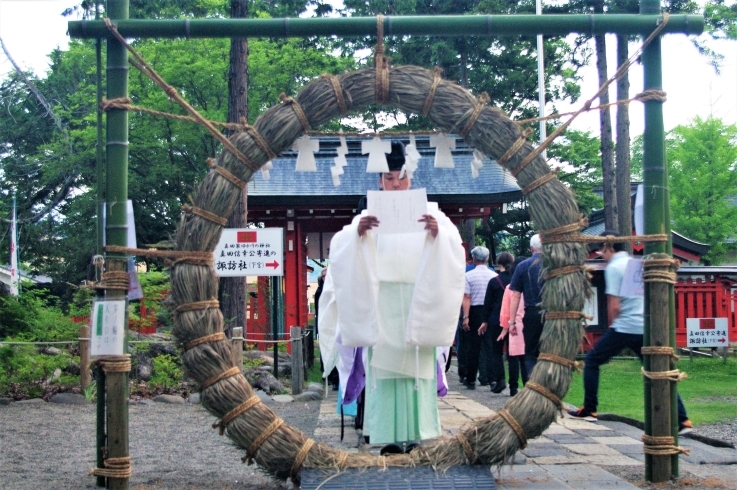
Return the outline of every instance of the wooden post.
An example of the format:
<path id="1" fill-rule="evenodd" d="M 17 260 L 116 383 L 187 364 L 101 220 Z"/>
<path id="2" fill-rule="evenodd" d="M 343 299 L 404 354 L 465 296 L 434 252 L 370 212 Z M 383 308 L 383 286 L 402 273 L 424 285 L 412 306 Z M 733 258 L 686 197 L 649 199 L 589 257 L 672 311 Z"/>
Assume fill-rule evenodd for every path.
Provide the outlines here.
<path id="1" fill-rule="evenodd" d="M 304 364 L 302 356 L 303 351 L 302 342 L 302 329 L 293 325 L 290 329 L 290 337 L 292 341 L 292 355 L 291 359 L 292 369 L 291 383 L 292 389 L 292 395 L 296 395 L 302 392 L 304 384 Z"/>
<path id="2" fill-rule="evenodd" d="M 83 393 L 91 385 L 90 364 L 90 326 L 86 324 L 80 326 L 79 342 L 80 354 L 80 386 Z"/>
<path id="3" fill-rule="evenodd" d="M 232 351 L 234 364 L 243 370 L 243 345 L 244 341 L 243 334 L 243 327 L 234 327 L 232 337 Z"/>
<path id="4" fill-rule="evenodd" d="M 668 314 L 668 301 L 670 284 L 663 282 L 649 282 L 645 278 L 651 302 L 649 310 L 650 341 L 649 346 L 658 347 L 670 347 L 670 322 L 671 318 Z M 669 379 L 651 379 L 650 403 L 652 412 L 651 427 L 651 435 L 655 437 L 664 437 L 671 436 L 672 430 L 671 390 L 675 389 Z M 659 482 L 668 481 L 672 474 L 672 455 L 652 455 L 652 482 Z M 671 357 L 666 355 L 647 355 L 650 359 L 650 371 L 654 373 L 669 371 L 674 368 L 671 365 Z M 671 255 L 655 253 L 645 258 L 645 265 L 648 258 L 655 260 L 669 260 Z"/>
<path id="5" fill-rule="evenodd" d="M 105 394 L 106 380 L 105 372 L 98 363 L 95 368 L 96 372 L 97 399 L 96 402 L 96 468 L 104 468 L 104 454 L 107 440 L 106 425 L 106 398 Z M 106 487 L 106 478 L 103 476 L 96 476 L 96 485 L 99 487 Z"/>

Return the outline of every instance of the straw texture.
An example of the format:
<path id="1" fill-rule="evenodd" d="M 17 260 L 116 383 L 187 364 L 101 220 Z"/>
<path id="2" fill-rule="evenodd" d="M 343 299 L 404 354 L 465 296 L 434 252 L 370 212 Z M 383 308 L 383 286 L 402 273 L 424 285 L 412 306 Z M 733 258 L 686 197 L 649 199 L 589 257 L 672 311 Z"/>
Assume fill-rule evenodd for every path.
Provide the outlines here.
<path id="1" fill-rule="evenodd" d="M 449 437 L 426 442 L 410 454 L 387 457 L 345 453 L 319 444 L 309 445 L 306 435 L 284 423 L 262 442 L 260 437 L 277 419 L 265 404 L 257 404 L 228 422 L 225 433 L 244 450 L 260 443 L 253 459 L 263 469 L 278 479 L 299 478 L 294 472 L 299 466 L 328 469 L 428 465 L 441 469 L 462 464 L 500 465 L 508 461 L 520 447 L 523 439 L 537 438 L 555 419 L 558 408 L 553 400 L 563 398 L 569 389 L 572 367 L 541 359 L 529 379 L 547 391 L 525 389 L 506 403 L 504 417 L 496 415 L 480 421 L 464 430 L 461 438 Z M 435 80 L 437 73 L 414 65 L 389 68 L 389 89 L 387 105 L 411 113 L 420 113 L 424 110 L 439 130 L 449 133 L 464 131 L 467 143 L 495 160 L 503 155 L 524 135 L 520 127 L 496 108 L 479 106 L 479 99 L 455 83 Z M 223 330 L 223 316 L 218 308 L 190 309 L 183 305 L 208 301 L 217 297 L 218 280 L 211 265 L 176 262 L 171 269 L 171 300 L 179 312 L 176 316 L 174 334 L 182 346 Z M 323 77 L 308 85 L 294 98 L 312 128 L 344 114 L 376 103 L 376 69 L 363 69 L 333 78 Z M 579 271 L 550 277 L 543 290 L 543 308 L 547 311 L 581 311 L 591 290 L 583 265 L 587 255 L 584 244 L 558 242 L 544 244 L 543 265 L 546 271 L 579 265 Z M 571 192 L 553 177 L 528 195 L 531 216 L 538 230 L 544 231 L 580 222 L 578 208 Z M 293 103 L 283 103 L 271 108 L 255 122 L 254 127 L 273 152 L 278 153 L 290 147 L 293 141 L 304 133 L 306 127 L 295 112 Z M 229 344 L 224 340 L 193 344 L 181 357 L 189 375 L 201 384 L 214 379 L 234 366 Z M 224 377 L 201 391 L 202 406 L 220 420 L 255 394 L 243 375 Z M 193 206 L 218 216 L 229 216 L 239 198 L 241 190 L 219 173 L 213 171 L 206 176 L 194 197 Z M 541 341 L 541 352 L 572 360 L 582 337 L 583 327 L 581 319 L 563 318 L 546 321 Z M 191 213 L 183 215 L 176 237 L 177 250 L 193 252 L 212 251 L 219 239 L 222 226 L 199 215 Z M 258 165 L 263 165 L 269 157 L 246 131 L 231 137 L 237 149 Z M 536 157 L 521 170 L 517 178 L 522 189 L 551 172 L 543 157 Z M 253 171 L 225 149 L 216 163 L 242 181 L 249 181 Z M 534 148 L 525 142 L 504 162 L 507 169 L 515 169 Z M 433 95 L 429 108 L 426 102 L 431 91 Z"/>

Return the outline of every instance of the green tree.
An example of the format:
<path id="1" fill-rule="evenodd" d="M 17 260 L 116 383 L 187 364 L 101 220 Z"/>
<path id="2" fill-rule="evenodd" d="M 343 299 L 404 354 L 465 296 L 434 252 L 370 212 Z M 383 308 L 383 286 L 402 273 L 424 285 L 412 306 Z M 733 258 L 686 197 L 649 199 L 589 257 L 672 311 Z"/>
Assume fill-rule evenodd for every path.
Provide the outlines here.
<path id="1" fill-rule="evenodd" d="M 728 125 L 714 117 L 703 119 L 697 117 L 690 125 L 676 127 L 667 136 L 670 193 L 671 197 L 671 215 L 674 229 L 695 240 L 709 244 L 712 248 L 703 259 L 708 265 L 721 263 L 729 251 L 737 249 L 734 242 L 728 243 L 727 239 L 737 238 L 737 206 L 729 199 L 737 195 L 737 125 Z"/>
<path id="2" fill-rule="evenodd" d="M 603 205 L 603 198 L 593 191 L 602 187 L 603 183 L 599 139 L 587 131 L 568 130 L 551 145 L 547 156 L 561 164 L 562 170 L 559 179 L 570 187 L 577 200 L 580 211 L 583 215 L 587 215 L 595 209 L 601 209 Z"/>
<path id="3" fill-rule="evenodd" d="M 15 73 L 0 83 L 0 197 L 0 217 L 9 216 L 11 190 L 16 190 L 19 200 L 20 242 L 21 260 L 36 270 L 48 273 L 57 281 L 77 283 L 86 276 L 87 265 L 95 249 L 95 152 L 96 138 L 95 56 L 92 42 L 71 41 L 68 50 L 51 52 L 51 68 L 44 78 Z M 206 158 L 217 155 L 220 147 L 206 131 L 190 123 L 135 113 L 130 116 L 129 196 L 133 200 L 139 245 L 168 240 L 175 229 L 180 210 L 207 171 Z M 157 71 L 206 117 L 225 122 L 228 104 L 227 78 L 229 58 L 229 39 L 194 39 L 184 40 L 137 41 L 135 46 Z M 323 73 L 338 73 L 353 66 L 353 58 L 335 56 L 327 46 L 305 46 L 294 40 L 283 41 L 255 40 L 250 44 L 258 54 L 250 60 L 253 72 L 249 89 L 249 121 L 277 102 L 280 91 L 293 93 Z M 161 90 L 136 70 L 131 70 L 129 89 L 133 104 L 166 112 L 183 113 Z M 29 80 L 50 104 L 54 118 L 29 88 Z M 0 234 L 0 247 L 7 249 L 8 237 Z"/>

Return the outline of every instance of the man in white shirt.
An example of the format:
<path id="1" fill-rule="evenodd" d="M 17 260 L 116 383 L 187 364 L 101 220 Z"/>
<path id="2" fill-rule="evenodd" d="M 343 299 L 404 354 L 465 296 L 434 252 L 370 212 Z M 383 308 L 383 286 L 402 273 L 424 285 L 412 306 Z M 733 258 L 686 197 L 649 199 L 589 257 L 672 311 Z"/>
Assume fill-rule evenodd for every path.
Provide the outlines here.
<path id="1" fill-rule="evenodd" d="M 470 252 L 475 268 L 465 273 L 465 281 L 463 303 L 463 325 L 461 335 L 461 346 L 466 368 L 464 375 L 464 385 L 471 390 L 475 389 L 477 373 L 479 365 L 479 358 L 484 332 L 479 332 L 479 328 L 486 320 L 484 316 L 484 300 L 489 281 L 498 275 L 488 267 L 489 251 L 486 247 L 476 246 Z"/>

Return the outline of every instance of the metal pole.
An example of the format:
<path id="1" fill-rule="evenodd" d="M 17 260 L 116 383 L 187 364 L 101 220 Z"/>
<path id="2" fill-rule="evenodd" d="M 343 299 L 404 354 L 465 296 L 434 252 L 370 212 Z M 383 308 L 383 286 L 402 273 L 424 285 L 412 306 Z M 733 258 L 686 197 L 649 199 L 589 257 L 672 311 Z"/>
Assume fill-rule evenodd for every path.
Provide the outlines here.
<path id="1" fill-rule="evenodd" d="M 128 111 L 115 109 L 107 112 L 106 123 L 106 243 L 112 245 L 127 246 L 127 219 L 126 204 L 128 197 Z M 129 456 L 129 438 L 128 385 L 129 373 L 107 373 L 107 427 L 108 431 L 107 454 L 109 458 L 125 458 Z M 107 39 L 107 99 L 128 97 L 128 54 L 126 48 L 115 39 Z M 108 0 L 107 12 L 110 19 L 127 19 L 129 14 L 129 0 Z M 106 261 L 107 271 L 127 271 L 127 256 L 110 254 Z M 129 478 L 108 478 L 109 488 L 116 490 L 129 488 Z M 106 299 L 125 300 L 127 310 L 127 291 L 107 290 Z M 125 331 L 126 337 L 128 332 L 126 315 Z"/>
<path id="2" fill-rule="evenodd" d="M 271 317 L 272 329 L 272 338 L 275 342 L 273 345 L 273 357 L 274 377 L 278 379 L 278 342 L 277 344 L 279 330 L 278 309 L 277 277 L 271 277 L 271 299 L 272 313 Z"/>
<path id="3" fill-rule="evenodd" d="M 594 36 L 608 33 L 637 35 L 652 32 L 663 19 L 659 12 L 653 12 L 648 15 L 612 14 L 566 15 L 493 15 L 421 16 L 384 16 L 384 32 L 386 36 L 421 35 L 448 36 L 505 36 L 538 35 L 558 36 L 576 33 Z M 120 33 L 127 38 L 182 38 L 287 37 L 330 36 L 355 37 L 377 34 L 376 17 L 341 17 L 337 18 L 214 19 L 160 20 L 128 20 L 115 22 Z M 701 34 L 704 24 L 704 17 L 699 15 L 672 15 L 662 33 Z M 69 21 L 68 26 L 70 38 L 111 37 L 110 33 L 102 21 Z"/>
<path id="4" fill-rule="evenodd" d="M 539 104 L 539 117 L 544 119 L 545 113 L 545 105 L 546 101 L 545 92 L 544 54 L 544 42 L 543 35 L 537 35 L 537 54 L 538 76 Z M 541 142 L 545 140 L 547 136 L 546 131 L 546 122 L 542 119 L 539 123 L 540 136 L 539 141 Z M 536 15 L 541 16 L 542 14 L 542 4 L 541 0 L 536 0 Z M 543 150 L 542 157 L 546 159 L 546 151 Z"/>
<path id="5" fill-rule="evenodd" d="M 244 342 L 243 331 L 243 327 L 234 327 L 233 330 L 231 342 L 232 344 L 232 351 L 234 364 L 239 367 L 242 372 L 243 368 L 243 346 Z"/>

